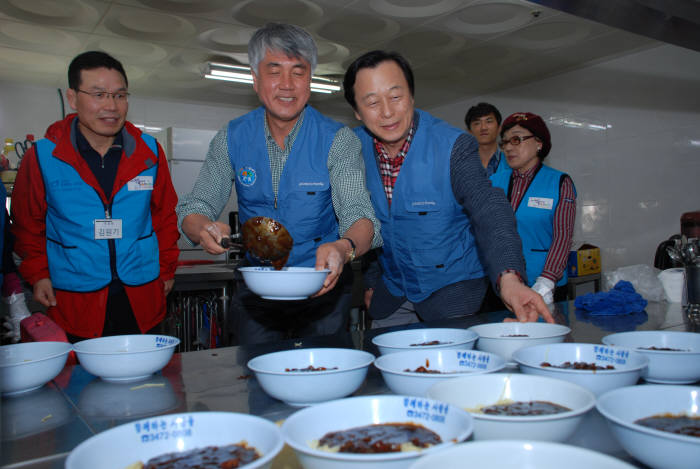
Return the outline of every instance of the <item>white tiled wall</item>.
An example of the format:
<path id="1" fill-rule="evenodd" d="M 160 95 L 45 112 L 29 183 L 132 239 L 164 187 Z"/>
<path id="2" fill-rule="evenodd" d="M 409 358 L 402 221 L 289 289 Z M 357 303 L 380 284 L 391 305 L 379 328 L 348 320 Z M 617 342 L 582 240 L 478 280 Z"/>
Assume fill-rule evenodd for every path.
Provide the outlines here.
<path id="1" fill-rule="evenodd" d="M 700 53 L 669 45 L 659 47 L 500 92 L 474 98 L 431 110 L 435 115 L 464 128 L 464 115 L 471 105 L 484 100 L 496 105 L 505 117 L 513 112 L 526 111 L 537 113 L 547 120 L 552 137 L 553 148 L 545 162 L 572 175 L 578 193 L 578 206 L 574 247 L 586 241 L 601 247 L 603 270 L 611 270 L 624 265 L 652 264 L 657 245 L 671 235 L 680 232 L 680 216 L 683 212 L 700 209 Z"/>
<path id="2" fill-rule="evenodd" d="M 0 136 L 3 140 L 8 137 L 13 139 L 24 138 L 25 134 L 32 133 L 38 138 L 42 137 L 48 125 L 61 118 L 61 105 L 57 89 L 0 82 Z M 137 96 L 132 96 L 129 100 L 129 108 L 128 119 L 133 123 L 162 128 L 175 127 L 198 129 L 218 130 L 229 120 L 250 110 L 250 108 L 239 107 L 233 104 L 218 106 L 154 99 Z M 72 112 L 66 101 L 65 106 L 65 114 Z"/>

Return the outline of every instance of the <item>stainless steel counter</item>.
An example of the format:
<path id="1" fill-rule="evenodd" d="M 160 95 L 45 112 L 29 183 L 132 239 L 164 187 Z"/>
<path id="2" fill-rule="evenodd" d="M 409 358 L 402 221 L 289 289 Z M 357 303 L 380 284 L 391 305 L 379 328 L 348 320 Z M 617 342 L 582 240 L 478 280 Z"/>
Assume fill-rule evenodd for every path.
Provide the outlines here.
<path id="1" fill-rule="evenodd" d="M 176 354 L 162 372 L 143 382 L 120 384 L 106 383 L 84 371 L 79 365 L 67 366 L 55 380 L 42 388 L 26 395 L 1 399 L 2 427 L 0 454 L 0 468 L 28 468 L 35 469 L 62 468 L 68 453 L 78 444 L 92 435 L 120 424 L 154 415 L 190 411 L 232 411 L 259 415 L 276 422 L 297 410 L 266 395 L 245 366 L 248 360 L 263 353 L 297 347 L 350 347 L 366 350 L 378 356 L 378 352 L 371 342 L 372 337 L 387 330 L 380 330 L 358 331 L 337 336 L 327 336 L 242 347 L 231 347 Z M 661 329 L 698 331 L 698 325 L 688 321 L 678 304 L 650 303 L 645 313 L 616 317 L 594 318 L 573 310 L 573 301 L 557 304 L 558 320 L 572 327 L 572 341 L 598 343 L 604 335 L 625 330 L 648 330 Z M 569 443 L 604 452 L 634 463 L 622 450 L 612 436 L 601 416 L 593 410 Z M 411 326 L 416 327 L 434 326 L 467 327 L 477 323 L 503 320 L 507 313 L 492 313 L 469 318 L 442 321 Z M 367 395 L 389 393 L 378 371 L 372 366 L 365 382 L 356 394 Z M 285 468 L 298 467 L 285 462 Z M 272 468 L 283 468 L 281 462 Z M 142 387 L 146 383 L 156 386 Z"/>

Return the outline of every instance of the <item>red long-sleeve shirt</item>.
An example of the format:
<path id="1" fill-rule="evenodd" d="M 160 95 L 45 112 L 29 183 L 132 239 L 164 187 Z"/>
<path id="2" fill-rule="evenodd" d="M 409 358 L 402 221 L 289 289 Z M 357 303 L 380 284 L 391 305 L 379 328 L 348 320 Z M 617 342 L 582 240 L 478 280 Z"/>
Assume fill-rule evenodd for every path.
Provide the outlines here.
<path id="1" fill-rule="evenodd" d="M 124 286 L 141 332 L 151 329 L 165 317 L 164 281 L 174 278 L 179 253 L 177 242 L 179 236 L 175 211 L 177 196 L 173 187 L 163 149 L 158 147 L 158 170 L 151 197 L 151 213 L 153 228 L 158 240 L 159 249 L 160 277 L 151 282 L 137 287 Z M 48 209 L 43 180 L 33 146 L 24 157 L 18 172 L 12 196 L 12 228 L 15 239 L 15 250 L 22 259 L 19 272 L 31 284 L 50 277 L 46 249 L 46 214 Z M 55 290 L 57 306 L 49 308 L 48 315 L 69 334 L 82 337 L 95 337 L 100 335 L 103 329 L 107 302 L 108 287 L 94 292 L 74 292 Z M 56 144 L 53 154 L 58 154 L 76 170 L 85 183 L 91 186 L 104 198 L 104 194 L 94 175 L 71 141 L 71 124 L 76 115 L 72 114 L 47 128 L 46 137 Z M 123 130 L 137 143 L 129 158 L 122 154 L 112 193 L 116 194 L 128 181 L 126 174 L 133 173 L 135 166 L 144 164 L 144 159 L 152 153 L 140 137 L 141 131 L 127 121 Z"/>

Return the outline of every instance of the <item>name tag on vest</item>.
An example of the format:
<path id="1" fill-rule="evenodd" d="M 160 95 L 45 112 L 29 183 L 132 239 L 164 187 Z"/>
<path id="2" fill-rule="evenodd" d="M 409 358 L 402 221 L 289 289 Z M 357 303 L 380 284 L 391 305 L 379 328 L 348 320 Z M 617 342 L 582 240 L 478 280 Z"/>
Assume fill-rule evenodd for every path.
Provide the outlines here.
<path id="1" fill-rule="evenodd" d="M 553 199 L 549 198 L 533 197 L 529 197 L 527 205 L 529 207 L 550 210 L 553 208 Z"/>
<path id="2" fill-rule="evenodd" d="M 95 231 L 94 235 L 96 240 L 103 239 L 122 239 L 122 219 L 94 219 L 94 225 Z"/>
<path id="3" fill-rule="evenodd" d="M 137 176 L 127 183 L 128 191 L 142 191 L 146 190 L 151 191 L 153 190 L 153 176 Z"/>

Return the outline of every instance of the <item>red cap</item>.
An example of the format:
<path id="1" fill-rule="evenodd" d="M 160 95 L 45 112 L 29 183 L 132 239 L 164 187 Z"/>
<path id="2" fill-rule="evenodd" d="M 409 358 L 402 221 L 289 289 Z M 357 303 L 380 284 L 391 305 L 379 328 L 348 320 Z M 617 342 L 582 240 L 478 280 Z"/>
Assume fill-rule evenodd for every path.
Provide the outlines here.
<path id="1" fill-rule="evenodd" d="M 531 131 L 542 143 L 542 148 L 538 154 L 538 155 L 542 160 L 547 156 L 551 149 L 551 136 L 545 123 L 541 117 L 535 114 L 527 112 L 518 112 L 507 117 L 503 122 L 501 128 L 501 137 L 503 137 L 504 133 L 511 128 L 518 125 Z"/>

